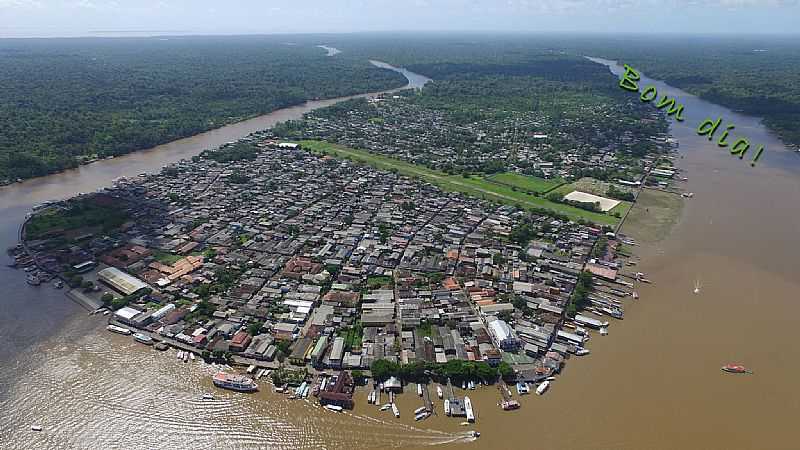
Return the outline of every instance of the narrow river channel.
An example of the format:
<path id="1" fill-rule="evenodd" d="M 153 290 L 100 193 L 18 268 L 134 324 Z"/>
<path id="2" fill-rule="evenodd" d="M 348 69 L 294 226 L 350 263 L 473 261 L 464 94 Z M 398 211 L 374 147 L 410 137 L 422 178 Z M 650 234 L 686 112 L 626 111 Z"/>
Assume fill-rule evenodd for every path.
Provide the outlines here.
<path id="1" fill-rule="evenodd" d="M 20 273 L 0 266 L 0 279 L 5 289 L 0 320 L 0 360 L 5 368 L 0 377 L 0 446 L 4 448 L 114 448 L 137 449 L 174 448 L 423 448 L 438 444 L 446 448 L 525 449 L 797 449 L 793 425 L 800 413 L 800 394 L 794 383 L 800 368 L 794 330 L 800 313 L 797 256 L 800 252 L 800 158 L 787 149 L 754 118 L 742 116 L 655 81 L 660 93 L 675 95 L 685 106 L 686 120 L 671 129 L 679 143 L 688 188 L 696 197 L 687 201 L 682 218 L 666 240 L 644 244 L 635 251 L 642 257 L 641 270 L 656 282 L 639 290 L 643 298 L 626 309 L 626 320 L 613 324 L 607 337 L 592 336 L 590 357 L 573 358 L 545 396 L 528 396 L 519 411 L 504 413 L 497 408 L 498 392 L 492 387 L 470 392 L 482 437 L 476 440 L 466 437 L 465 427 L 440 415 L 416 425 L 410 413 L 418 401 L 413 393 L 402 395 L 398 403 L 405 414 L 398 420 L 367 405 L 362 392 L 352 413 L 334 414 L 306 401 L 290 401 L 265 390 L 251 396 L 215 391 L 216 401 L 202 402 L 199 395 L 209 390 L 212 367 L 178 362 L 172 353 L 159 353 L 102 330 L 103 320 L 87 316 L 58 290 L 28 287 Z M 5 248 L 15 243 L 19 222 L 34 204 L 104 187 L 117 177 L 146 172 L 336 101 L 328 100 L 291 108 L 153 149 L 0 189 L 0 242 Z M 694 132 L 698 121 L 721 115 L 767 149 L 756 168 L 729 155 Z M 755 370 L 753 375 L 732 376 L 721 373 L 721 364 L 738 361 Z M 612 61 L 598 60 L 617 74 L 622 69 Z M 30 432 L 32 422 L 45 427 L 41 433 Z M 703 285 L 700 294 L 691 293 L 697 280 Z"/>

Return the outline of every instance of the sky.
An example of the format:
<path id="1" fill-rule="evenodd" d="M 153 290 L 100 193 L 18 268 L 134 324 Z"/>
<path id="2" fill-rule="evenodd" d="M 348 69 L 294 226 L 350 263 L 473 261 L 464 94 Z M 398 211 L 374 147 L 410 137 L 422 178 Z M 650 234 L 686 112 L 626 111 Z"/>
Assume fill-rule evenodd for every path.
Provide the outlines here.
<path id="1" fill-rule="evenodd" d="M 0 0 L 0 37 L 27 37 L 182 34 L 262 34 L 320 32 L 417 31 L 605 32 L 711 34 L 725 34 L 800 33 L 800 0 L 449 0 Z"/>

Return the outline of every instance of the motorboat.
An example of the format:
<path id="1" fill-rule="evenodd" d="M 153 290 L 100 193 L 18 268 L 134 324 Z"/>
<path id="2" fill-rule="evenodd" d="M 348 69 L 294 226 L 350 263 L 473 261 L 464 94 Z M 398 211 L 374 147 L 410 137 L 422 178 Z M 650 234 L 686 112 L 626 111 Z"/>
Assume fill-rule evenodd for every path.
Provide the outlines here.
<path id="1" fill-rule="evenodd" d="M 422 413 L 424 411 L 426 411 L 426 407 L 424 406 L 422 406 L 418 408 L 414 411 L 415 416 L 416 415 Z"/>
<path id="2" fill-rule="evenodd" d="M 388 403 L 381 406 L 380 411 L 385 411 L 391 408 L 392 405 L 389 403 Z"/>
<path id="3" fill-rule="evenodd" d="M 748 373 L 747 369 L 744 366 L 736 364 L 727 364 L 723 366 L 722 365 L 721 370 L 722 370 L 729 373 L 735 373 L 737 374 Z"/>
<path id="4" fill-rule="evenodd" d="M 202 395 L 202 399 L 205 400 L 214 400 L 214 398 L 213 394 L 209 393 L 205 393 Z"/>
<path id="5" fill-rule="evenodd" d="M 400 416 L 399 408 L 398 408 L 396 404 L 392 403 L 391 406 L 392 411 L 396 418 L 399 418 Z"/>
<path id="6" fill-rule="evenodd" d="M 466 395 L 464 398 L 464 406 L 466 413 L 466 417 L 468 422 L 475 422 L 475 417 L 474 412 L 470 398 Z"/>
<path id="7" fill-rule="evenodd" d="M 340 406 L 336 405 L 326 404 L 324 407 L 329 410 L 331 411 L 338 412 L 342 412 L 343 410 L 344 409 Z"/>
<path id="8" fill-rule="evenodd" d="M 578 356 L 584 356 L 590 354 L 590 350 L 582 347 L 578 347 L 575 353 Z"/>
<path id="9" fill-rule="evenodd" d="M 449 399 L 445 399 L 444 402 L 444 409 L 445 415 L 450 416 L 451 414 L 450 400 Z"/>
<path id="10" fill-rule="evenodd" d="M 31 428 L 32 431 L 36 431 L 38 432 L 43 430 L 43 427 L 39 425 L 32 425 Z"/>
<path id="11" fill-rule="evenodd" d="M 443 390 L 441 386 L 442 385 L 437 385 L 437 395 L 439 399 L 442 399 L 443 397 Z"/>
<path id="12" fill-rule="evenodd" d="M 545 381 L 538 386 L 536 390 L 536 394 L 538 395 L 542 395 L 548 390 L 550 385 L 550 381 Z"/>
<path id="13" fill-rule="evenodd" d="M 140 333 L 135 333 L 133 336 L 134 340 L 140 343 L 147 345 L 151 345 L 155 342 L 154 341 L 150 336 Z"/>
<path id="14" fill-rule="evenodd" d="M 608 331 L 606 327 L 601 327 L 599 331 L 600 333 L 600 335 L 604 336 L 608 334 Z"/>
<path id="15" fill-rule="evenodd" d="M 516 386 L 519 395 L 525 395 L 529 393 L 529 387 L 526 382 L 518 382 Z"/>

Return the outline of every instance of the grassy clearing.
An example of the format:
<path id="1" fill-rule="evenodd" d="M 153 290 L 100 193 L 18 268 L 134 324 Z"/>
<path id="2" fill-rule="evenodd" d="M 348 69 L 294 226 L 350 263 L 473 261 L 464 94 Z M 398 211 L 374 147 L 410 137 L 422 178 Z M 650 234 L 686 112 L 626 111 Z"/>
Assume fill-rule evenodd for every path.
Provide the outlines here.
<path id="1" fill-rule="evenodd" d="M 156 252 L 153 257 L 160 263 L 167 265 L 171 265 L 183 258 L 182 256 L 169 253 L 165 252 Z"/>
<path id="2" fill-rule="evenodd" d="M 635 207 L 631 211 L 623 225 L 622 231 L 643 242 L 656 242 L 666 237 L 675 223 L 679 220 L 683 206 L 683 200 L 679 195 L 651 189 L 643 189 L 637 200 Z"/>
<path id="3" fill-rule="evenodd" d="M 445 190 L 463 193 L 469 195 L 508 204 L 512 204 L 527 209 L 547 209 L 564 215 L 574 220 L 581 219 L 603 225 L 616 225 L 619 219 L 610 215 L 588 211 L 567 205 L 550 201 L 518 190 L 514 191 L 511 187 L 494 183 L 483 178 L 471 176 L 448 175 L 443 172 L 438 171 L 381 155 L 373 154 L 366 151 L 353 149 L 321 141 L 306 140 L 300 142 L 304 149 L 317 153 L 321 153 L 362 162 L 377 168 L 390 171 L 394 170 L 403 175 L 424 180 Z"/>
<path id="4" fill-rule="evenodd" d="M 545 179 L 537 177 L 523 175 L 512 172 L 508 172 L 493 175 L 487 178 L 487 180 L 498 183 L 516 187 L 529 192 L 545 193 L 566 183 L 566 181 L 561 179 Z"/>

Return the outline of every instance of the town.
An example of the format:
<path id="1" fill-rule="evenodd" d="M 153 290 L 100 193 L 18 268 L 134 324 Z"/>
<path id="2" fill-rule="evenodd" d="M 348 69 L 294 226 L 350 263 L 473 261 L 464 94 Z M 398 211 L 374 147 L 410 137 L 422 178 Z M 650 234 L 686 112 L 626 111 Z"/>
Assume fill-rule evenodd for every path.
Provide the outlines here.
<path id="1" fill-rule="evenodd" d="M 610 317 L 623 318 L 623 299 L 634 299 L 633 274 L 624 274 L 622 242 L 611 228 L 578 223 L 444 191 L 423 182 L 348 161 L 305 151 L 299 144 L 277 141 L 268 131 L 165 168 L 161 173 L 118 180 L 113 188 L 44 206 L 30 217 L 23 231 L 26 240 L 14 249 L 18 266 L 28 266 L 30 284 L 67 282 L 73 299 L 109 316 L 109 330 L 133 335 L 138 341 L 165 349 L 175 347 L 184 358 L 199 356 L 208 362 L 249 366 L 249 372 L 269 373 L 276 388 L 297 396 L 309 395 L 315 376 L 335 371 L 334 380 L 319 376 L 312 391 L 330 408 L 352 408 L 355 384 L 372 375 L 374 385 L 395 393 L 407 382 L 435 379 L 446 385 L 502 382 L 503 408 L 518 408 L 504 382 L 516 383 L 519 394 L 527 393 L 529 384 L 538 384 L 542 394 L 569 358 L 590 353 L 584 346 L 592 328 L 606 335 Z M 232 374 L 215 384 L 239 390 L 257 389 L 256 382 Z M 466 399 L 456 397 L 450 385 L 447 412 L 467 417 Z"/>

